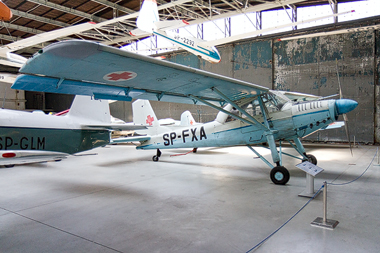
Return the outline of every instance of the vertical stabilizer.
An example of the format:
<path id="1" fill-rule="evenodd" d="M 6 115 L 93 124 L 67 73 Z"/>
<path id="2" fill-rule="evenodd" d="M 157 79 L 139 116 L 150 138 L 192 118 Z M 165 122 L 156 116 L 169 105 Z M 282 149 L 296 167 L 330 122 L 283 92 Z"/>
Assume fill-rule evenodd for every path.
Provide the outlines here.
<path id="1" fill-rule="evenodd" d="M 190 126 L 196 124 L 196 122 L 193 117 L 191 113 L 189 112 L 191 111 L 186 111 L 181 114 L 181 126 Z"/>
<path id="2" fill-rule="evenodd" d="M 93 122 L 106 123 L 108 124 L 111 123 L 111 119 L 108 100 L 96 100 L 89 96 L 81 96 L 77 95 L 74 99 L 72 104 L 70 110 L 67 115 L 69 117 L 76 117 L 80 119 L 84 122 L 89 121 Z"/>
<path id="3" fill-rule="evenodd" d="M 158 126 L 159 126 L 159 123 L 157 118 L 148 100 L 143 100 L 139 99 L 132 103 L 133 117 L 133 123 L 137 125 Z"/>
<path id="4" fill-rule="evenodd" d="M 136 22 L 138 28 L 143 31 L 150 33 L 155 29 L 155 27 L 154 23 L 159 21 L 159 17 L 158 13 L 157 4 L 156 0 L 144 0 L 144 1 L 140 10 L 139 15 Z"/>

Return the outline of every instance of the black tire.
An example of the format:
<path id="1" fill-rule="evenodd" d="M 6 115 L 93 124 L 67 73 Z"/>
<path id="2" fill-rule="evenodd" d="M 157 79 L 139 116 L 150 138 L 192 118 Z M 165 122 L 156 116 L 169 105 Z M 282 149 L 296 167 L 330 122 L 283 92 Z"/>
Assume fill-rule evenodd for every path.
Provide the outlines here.
<path id="1" fill-rule="evenodd" d="M 270 173 L 270 177 L 273 183 L 279 185 L 284 185 L 289 181 L 290 177 L 289 171 L 284 167 L 282 166 L 277 166 L 273 168 Z"/>
<path id="2" fill-rule="evenodd" d="M 5 168 L 11 168 L 15 166 L 14 164 L 10 164 L 8 165 L 4 165 Z"/>
<path id="3" fill-rule="evenodd" d="M 152 160 L 155 162 L 159 161 L 159 157 L 156 155 L 152 157 Z"/>
<path id="4" fill-rule="evenodd" d="M 315 165 L 317 165 L 317 161 L 316 157 L 310 154 L 306 155 L 308 159 L 307 160 L 303 160 L 303 163 L 305 161 L 309 161 L 311 163 Z"/>

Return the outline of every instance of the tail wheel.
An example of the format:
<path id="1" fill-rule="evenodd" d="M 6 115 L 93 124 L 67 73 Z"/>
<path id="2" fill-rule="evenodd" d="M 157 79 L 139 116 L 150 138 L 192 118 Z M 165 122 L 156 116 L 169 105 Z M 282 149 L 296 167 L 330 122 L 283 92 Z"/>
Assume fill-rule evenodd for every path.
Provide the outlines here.
<path id="1" fill-rule="evenodd" d="M 305 156 L 309 159 L 305 160 L 302 161 L 308 161 L 313 164 L 316 165 L 317 165 L 317 161 L 316 157 L 310 154 L 309 154 Z"/>
<path id="2" fill-rule="evenodd" d="M 277 166 L 273 168 L 270 173 L 270 177 L 273 183 L 279 185 L 285 185 L 289 180 L 290 176 L 289 172 L 285 167 L 281 166 Z"/>

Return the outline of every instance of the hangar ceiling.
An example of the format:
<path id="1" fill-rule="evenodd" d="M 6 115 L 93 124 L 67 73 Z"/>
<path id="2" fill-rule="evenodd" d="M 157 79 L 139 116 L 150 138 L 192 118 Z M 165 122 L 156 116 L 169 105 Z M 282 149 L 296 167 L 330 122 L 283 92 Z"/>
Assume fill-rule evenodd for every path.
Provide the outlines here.
<path id="1" fill-rule="evenodd" d="M 5 45 L 12 42 L 38 34 L 81 23 L 91 21 L 98 23 L 113 19 L 114 18 L 132 14 L 139 11 L 142 0 L 26 0 L 2 0 L 12 10 L 13 16 L 10 22 L 1 22 L 0 29 L 0 36 L 1 44 Z M 289 10 L 299 7 L 329 3 L 333 5 L 339 2 L 347 2 L 354 1 L 320 0 L 212 0 L 207 1 L 199 0 L 180 0 L 186 2 L 179 5 L 159 10 L 161 19 L 183 19 L 187 21 L 191 24 L 199 24 L 203 22 L 227 17 L 238 14 L 252 12 L 257 12 L 272 9 L 279 9 L 285 8 Z M 134 17 L 103 26 L 99 29 L 86 31 L 75 35 L 70 36 L 70 38 L 94 40 L 106 44 L 113 46 L 120 46 L 128 44 L 139 38 L 130 36 L 129 31 L 136 28 L 135 23 L 136 18 Z M 29 57 L 39 49 L 49 44 L 45 43 L 17 51 L 18 54 Z M 157 0 L 159 6 L 171 2 L 168 0 Z"/>

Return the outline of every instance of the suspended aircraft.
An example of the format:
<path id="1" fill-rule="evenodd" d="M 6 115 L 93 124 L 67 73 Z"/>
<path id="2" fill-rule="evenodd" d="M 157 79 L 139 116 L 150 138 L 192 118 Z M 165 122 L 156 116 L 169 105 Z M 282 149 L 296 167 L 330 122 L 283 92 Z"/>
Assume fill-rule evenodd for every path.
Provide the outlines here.
<path id="1" fill-rule="evenodd" d="M 135 130 L 136 126 L 124 124 L 112 124 L 109 109 L 108 101 L 102 100 L 95 100 L 87 96 L 76 96 L 69 111 L 64 116 L 60 116 L 47 114 L 41 111 L 30 112 L 4 109 L 0 109 L 0 165 L 11 167 L 17 164 L 22 164 L 56 160 L 61 160 L 69 155 L 106 145 L 110 143 L 110 130 Z"/>
<path id="2" fill-rule="evenodd" d="M 320 129 L 337 120 L 340 115 L 350 112 L 358 105 L 356 101 L 348 99 L 323 99 L 317 96 L 294 93 L 285 93 L 247 82 L 168 62 L 87 41 L 65 41 L 50 45 L 37 53 L 20 69 L 21 74 L 11 88 L 26 90 L 91 96 L 96 99 L 106 99 L 130 101 L 134 98 L 151 100 L 193 104 L 199 102 L 221 111 L 237 120 L 229 122 L 219 122 L 214 128 L 196 127 L 179 130 L 164 136 L 146 140 L 139 148 L 156 149 L 159 157 L 159 149 L 173 147 L 200 147 L 245 145 L 260 157 L 271 169 L 271 179 L 276 184 L 286 184 L 289 179 L 289 173 L 282 163 L 281 143 L 285 141 L 290 142 L 303 159 L 317 160 L 305 152 L 300 138 Z M 251 145 L 266 143 L 270 148 L 273 164 L 260 155 Z M 236 114 L 222 108 L 228 103 L 240 113 Z M 276 141 L 279 141 L 280 153 L 277 147 Z"/>
<path id="3" fill-rule="evenodd" d="M 143 35 L 148 36 L 152 34 L 165 39 L 201 58 L 212 63 L 218 63 L 221 61 L 221 57 L 215 46 L 228 43 L 252 36 L 258 35 L 267 32 L 311 22 L 349 13 L 354 11 L 349 11 L 340 13 L 327 15 L 297 22 L 292 22 L 269 28 L 257 30 L 250 32 L 215 40 L 207 41 L 191 36 L 185 36 L 169 31 L 183 27 L 190 24 L 184 20 L 172 20 L 160 21 L 157 6 L 156 0 L 145 0 L 142 5 L 136 22 L 138 29 L 133 30 L 129 33 L 132 35 Z"/>
<path id="4" fill-rule="evenodd" d="M 59 29 L 39 34 L 23 39 L 15 41 L 6 45 L 0 46 L 0 64 L 15 67 L 21 67 L 28 59 L 13 52 L 21 49 L 49 41 L 68 36 L 73 34 L 77 34 L 87 30 L 98 29 L 104 26 L 115 23 L 125 20 L 137 17 L 139 12 L 127 15 L 116 18 L 98 23 L 90 22 L 74 25 Z M 2 18 L 3 21 L 9 21 L 12 16 L 9 8 L 4 4 L 0 1 L 0 19 Z M 160 5 L 159 9 L 163 9 L 168 8 L 190 1 L 191 0 L 180 0 L 172 2 L 166 4 Z M 2 12 L 3 10 L 3 17 L 1 16 Z"/>
<path id="5" fill-rule="evenodd" d="M 10 21 L 10 18 L 11 20 L 13 14 L 12 13 L 8 6 L 6 5 L 1 1 L 0 2 L 0 20 L 3 21 Z"/>

